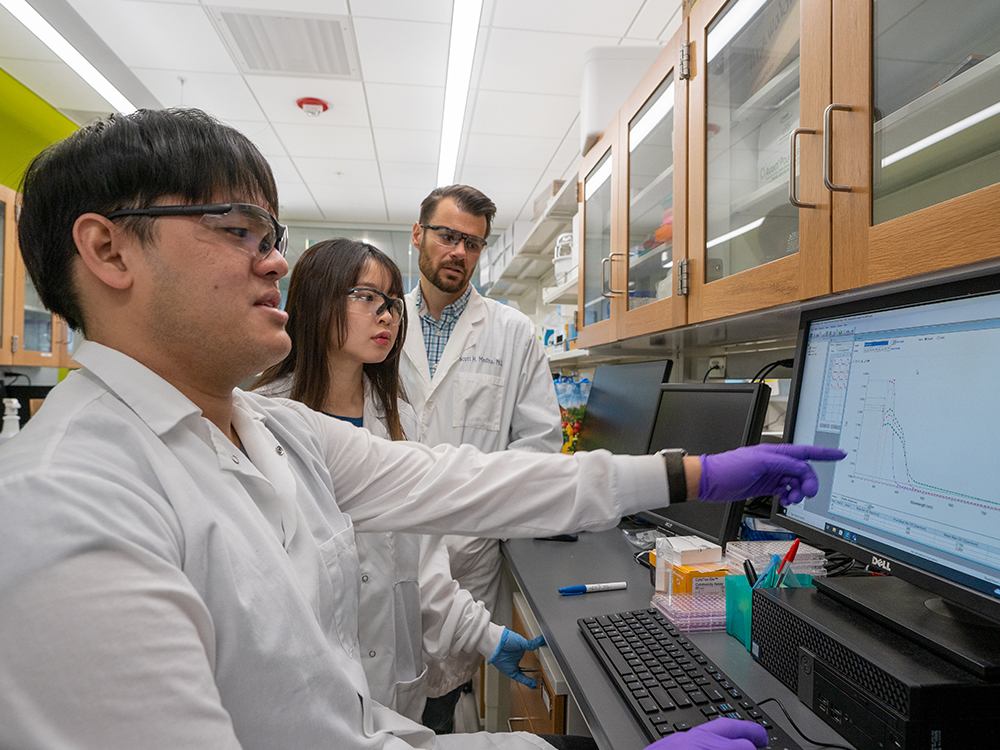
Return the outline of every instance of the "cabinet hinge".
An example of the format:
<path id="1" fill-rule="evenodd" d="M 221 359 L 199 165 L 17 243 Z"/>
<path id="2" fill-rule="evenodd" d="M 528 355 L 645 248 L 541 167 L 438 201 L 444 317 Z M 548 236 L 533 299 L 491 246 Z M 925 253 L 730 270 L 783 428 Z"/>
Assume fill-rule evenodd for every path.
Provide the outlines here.
<path id="1" fill-rule="evenodd" d="M 678 296 L 689 296 L 689 268 L 690 260 L 685 258 L 678 263 Z"/>
<path id="2" fill-rule="evenodd" d="M 17 352 L 18 350 L 19 337 L 13 334 L 11 342 L 11 349 L 12 353 Z"/>
<path id="3" fill-rule="evenodd" d="M 576 189 L 577 203 L 581 203 L 583 200 L 583 184 L 581 181 L 577 181 Z"/>
<path id="4" fill-rule="evenodd" d="M 684 80 L 690 80 L 691 75 L 690 68 L 690 42 L 683 42 L 680 47 L 679 75 L 679 79 Z"/>

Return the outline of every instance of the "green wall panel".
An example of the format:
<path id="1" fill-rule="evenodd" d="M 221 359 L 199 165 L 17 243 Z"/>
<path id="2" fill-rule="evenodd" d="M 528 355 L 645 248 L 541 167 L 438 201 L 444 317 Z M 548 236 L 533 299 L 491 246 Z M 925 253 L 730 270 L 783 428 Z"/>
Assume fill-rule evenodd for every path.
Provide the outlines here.
<path id="1" fill-rule="evenodd" d="M 64 138 L 76 130 L 78 126 L 6 72 L 0 68 L 0 183 L 17 190 L 23 173 L 32 159 L 46 147 Z"/>

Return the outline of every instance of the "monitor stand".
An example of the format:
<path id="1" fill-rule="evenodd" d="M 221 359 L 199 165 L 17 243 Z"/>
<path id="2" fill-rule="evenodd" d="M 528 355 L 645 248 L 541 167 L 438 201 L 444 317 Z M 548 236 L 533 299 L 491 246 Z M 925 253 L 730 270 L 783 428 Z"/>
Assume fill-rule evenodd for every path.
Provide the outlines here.
<path id="1" fill-rule="evenodd" d="M 891 576 L 814 578 L 818 590 L 849 606 L 989 682 L 1000 680 L 1000 624 L 984 618 L 969 610 L 950 603 L 919 587 Z"/>

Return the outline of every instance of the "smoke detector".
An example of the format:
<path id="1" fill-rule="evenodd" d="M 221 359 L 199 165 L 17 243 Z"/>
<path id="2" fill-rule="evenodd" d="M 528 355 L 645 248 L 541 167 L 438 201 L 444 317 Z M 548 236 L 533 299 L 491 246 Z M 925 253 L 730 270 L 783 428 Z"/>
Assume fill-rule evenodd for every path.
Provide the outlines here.
<path id="1" fill-rule="evenodd" d="M 320 115 L 329 108 L 328 103 L 324 100 L 312 97 L 304 97 L 297 99 L 296 103 L 309 117 L 316 117 Z"/>

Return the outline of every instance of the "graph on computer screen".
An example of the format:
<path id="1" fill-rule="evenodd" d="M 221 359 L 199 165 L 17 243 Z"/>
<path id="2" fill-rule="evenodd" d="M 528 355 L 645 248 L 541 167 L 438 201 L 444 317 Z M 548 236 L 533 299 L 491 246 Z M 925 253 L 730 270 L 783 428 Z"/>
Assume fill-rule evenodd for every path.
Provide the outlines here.
<path id="1" fill-rule="evenodd" d="M 978 330 L 919 331 L 913 335 L 857 340 L 831 348 L 828 356 L 826 385 L 830 399 L 824 398 L 821 423 L 839 422 L 840 446 L 850 454 L 833 478 L 830 513 L 972 561 L 996 565 L 1000 555 L 1000 398 L 984 391 L 984 373 L 1000 373 L 1000 349 L 997 328 Z"/>

